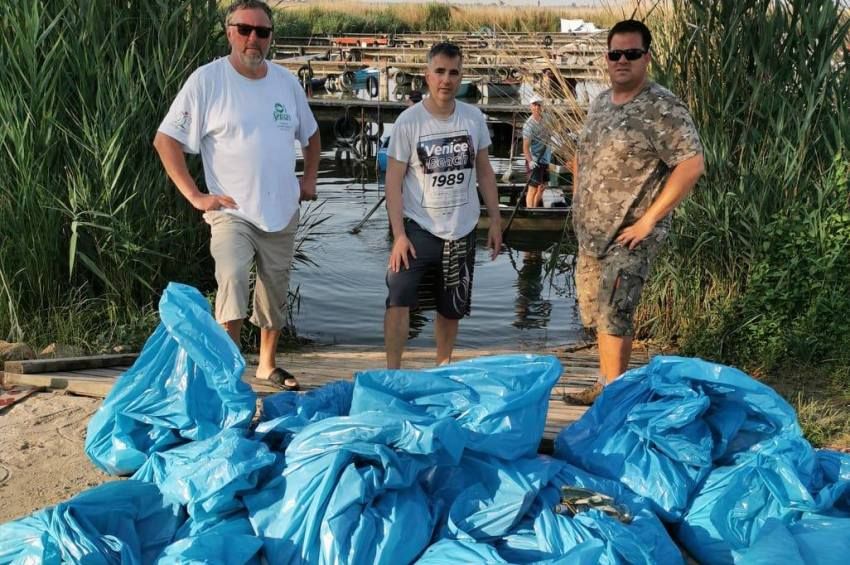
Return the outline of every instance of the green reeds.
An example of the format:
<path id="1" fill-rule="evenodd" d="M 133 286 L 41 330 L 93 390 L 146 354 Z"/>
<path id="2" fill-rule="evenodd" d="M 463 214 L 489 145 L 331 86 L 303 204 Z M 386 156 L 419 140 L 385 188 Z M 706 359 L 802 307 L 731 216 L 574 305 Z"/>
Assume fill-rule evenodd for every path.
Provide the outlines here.
<path id="1" fill-rule="evenodd" d="M 46 3 L 33 0 L 11 0 L 0 5 L 0 22 L 4 31 L 0 40 L 0 201 L 0 337 L 39 341 L 67 333 L 70 340 L 86 346 L 146 315 L 162 286 L 171 279 L 197 283 L 210 275 L 205 230 L 198 215 L 191 210 L 167 180 L 151 145 L 156 128 L 179 88 L 190 72 L 213 57 L 221 29 L 215 4 L 205 0 L 129 0 L 119 3 L 103 0 L 70 0 Z M 74 332 L 67 329 L 70 312 L 88 312 Z"/>
<path id="2" fill-rule="evenodd" d="M 749 0 L 735 3 L 718 0 L 674 0 L 658 7 L 650 22 L 656 37 L 654 48 L 654 76 L 685 100 L 697 121 L 706 152 L 707 174 L 677 212 L 668 252 L 662 257 L 644 299 L 641 315 L 644 328 L 657 337 L 679 339 L 686 351 L 748 366 L 770 367 L 788 360 L 811 362 L 847 360 L 850 343 L 850 217 L 847 167 L 850 130 L 847 38 L 850 22 L 837 0 Z"/>

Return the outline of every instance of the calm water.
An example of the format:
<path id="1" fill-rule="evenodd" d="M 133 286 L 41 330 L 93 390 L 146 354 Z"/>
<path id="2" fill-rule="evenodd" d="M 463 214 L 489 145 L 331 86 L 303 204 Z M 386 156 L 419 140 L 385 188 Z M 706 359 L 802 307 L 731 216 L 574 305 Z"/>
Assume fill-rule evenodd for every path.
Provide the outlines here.
<path id="1" fill-rule="evenodd" d="M 382 326 L 386 294 L 385 275 L 391 245 L 385 208 L 381 206 L 357 235 L 349 233 L 383 195 L 383 185 L 378 183 L 373 169 L 365 179 L 357 178 L 358 172 L 344 162 L 335 162 L 333 149 L 323 152 L 318 185 L 319 206 L 311 205 L 310 219 L 327 218 L 301 247 L 313 264 L 297 263 L 292 276 L 292 286 L 299 286 L 300 308 L 295 317 L 298 334 L 323 343 L 378 345 L 383 343 Z M 461 321 L 457 345 L 478 347 L 559 344 L 576 341 L 581 336 L 570 273 L 560 272 L 544 280 L 549 246 L 559 237 L 517 232 L 510 236 L 509 244 L 494 261 L 490 261 L 485 239 L 479 239 L 474 278 L 472 315 Z M 433 311 L 412 319 L 414 337 L 410 345 L 433 345 Z M 492 161 L 498 177 L 508 168 L 508 158 L 495 156 Z M 323 146 L 330 147 L 333 143 L 323 129 Z"/>

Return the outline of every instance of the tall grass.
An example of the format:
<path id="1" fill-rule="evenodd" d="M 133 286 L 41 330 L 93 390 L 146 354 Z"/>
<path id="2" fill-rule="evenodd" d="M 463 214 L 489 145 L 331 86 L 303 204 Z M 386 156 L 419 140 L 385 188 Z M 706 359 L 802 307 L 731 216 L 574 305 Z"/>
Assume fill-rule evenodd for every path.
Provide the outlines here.
<path id="1" fill-rule="evenodd" d="M 206 262 L 206 235 L 201 222 L 169 184 L 150 145 L 158 123 L 183 81 L 194 68 L 212 58 L 217 46 L 218 17 L 215 4 L 207 0 L 128 0 L 118 3 L 107 0 L 70 0 L 48 3 L 32 0 L 11 0 L 0 5 L 0 61 L 0 213 L 0 336 L 37 341 L 67 334 L 77 342 L 93 342 L 106 335 L 119 340 L 121 331 L 147 316 L 159 290 L 170 279 L 201 282 L 210 270 Z M 76 332 L 68 330 L 68 320 L 80 320 Z"/>
<path id="2" fill-rule="evenodd" d="M 434 2 L 379 5 L 372 3 L 351 0 L 333 1 L 322 0 L 308 3 L 278 3 L 275 21 L 276 28 L 282 35 L 301 36 L 347 33 L 403 33 L 421 31 L 479 31 L 483 28 L 511 32 L 520 31 L 552 32 L 560 30 L 560 18 L 584 19 L 604 28 L 617 21 L 617 17 L 609 8 L 575 7 L 541 8 L 525 6 L 466 5 L 461 6 Z"/>
<path id="3" fill-rule="evenodd" d="M 754 0 L 727 2 L 720 0 L 673 0 L 659 7 L 650 22 L 656 34 L 654 71 L 657 79 L 685 99 L 697 121 L 706 150 L 707 174 L 677 213 L 668 251 L 661 259 L 645 297 L 642 313 L 643 327 L 656 336 L 679 340 L 687 351 L 730 362 L 768 368 L 789 360 L 808 362 L 848 362 L 850 347 L 850 192 L 848 185 L 848 145 L 850 134 L 848 58 L 847 41 L 850 22 L 837 0 Z"/>

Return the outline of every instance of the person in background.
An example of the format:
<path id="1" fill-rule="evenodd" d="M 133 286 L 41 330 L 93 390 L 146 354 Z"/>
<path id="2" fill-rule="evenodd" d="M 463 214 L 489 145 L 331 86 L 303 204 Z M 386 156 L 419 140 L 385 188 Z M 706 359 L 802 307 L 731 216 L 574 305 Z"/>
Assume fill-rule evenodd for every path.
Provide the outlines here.
<path id="1" fill-rule="evenodd" d="M 272 42 L 272 11 L 264 1 L 242 0 L 230 5 L 226 15 L 226 35 L 231 48 L 230 55 L 198 68 L 185 83 L 160 126 L 153 143 L 166 172 L 189 203 L 202 212 L 211 229 L 211 249 L 218 288 L 215 301 L 215 317 L 237 344 L 248 306 L 250 270 L 255 263 L 257 273 L 251 322 L 260 327 L 260 346 L 257 376 L 285 389 L 298 389 L 298 382 L 290 373 L 276 366 L 275 354 L 281 330 L 285 325 L 290 271 L 299 216 L 299 201 L 315 199 L 320 146 L 319 129 L 297 78 L 284 68 L 265 60 Z M 184 152 L 201 154 L 208 193 L 201 192 L 188 170 Z M 296 178 L 294 142 L 300 143 L 304 157 L 304 174 L 300 181 Z"/>
<path id="2" fill-rule="evenodd" d="M 528 176 L 526 196 L 526 207 L 530 208 L 541 207 L 543 200 L 543 192 L 549 181 L 549 167 L 552 151 L 549 145 L 551 134 L 543 119 L 543 99 L 535 94 L 530 101 L 531 116 L 526 120 L 522 130 L 523 144 L 523 152 L 525 159 Z"/>
<path id="3" fill-rule="evenodd" d="M 386 279 L 388 291 L 384 324 L 384 333 L 388 369 L 400 368 L 404 347 L 408 338 L 410 311 L 436 308 L 435 333 L 438 364 L 450 363 L 460 319 L 470 313 L 472 282 L 475 254 L 475 228 L 480 214 L 479 189 L 491 220 L 488 237 L 492 260 L 501 248 L 501 230 L 496 181 L 487 152 L 491 142 L 484 116 L 476 107 L 454 100 L 462 78 L 462 52 L 455 44 L 438 42 L 428 52 L 425 76 L 430 96 L 401 113 L 394 126 L 389 146 L 385 189 L 389 219 L 394 239 Z"/>
<path id="4" fill-rule="evenodd" d="M 595 386 L 568 398 L 582 404 L 591 404 L 606 385 L 627 370 L 632 348 L 634 313 L 652 265 L 668 235 L 671 212 L 690 192 L 704 171 L 703 149 L 697 130 L 686 106 L 669 91 L 646 78 L 651 58 L 651 32 L 642 22 L 626 19 L 612 27 L 608 36 L 607 69 L 612 85 L 592 101 L 579 142 L 573 166 L 574 184 L 573 219 L 579 247 L 576 271 L 576 286 L 582 322 L 597 333 L 601 374 Z"/>

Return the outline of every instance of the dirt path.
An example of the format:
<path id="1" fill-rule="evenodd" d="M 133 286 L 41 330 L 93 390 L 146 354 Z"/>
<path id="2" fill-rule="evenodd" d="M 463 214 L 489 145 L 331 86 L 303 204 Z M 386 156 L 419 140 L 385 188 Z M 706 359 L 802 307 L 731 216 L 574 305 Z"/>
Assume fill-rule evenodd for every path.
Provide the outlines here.
<path id="1" fill-rule="evenodd" d="M 97 470 L 84 453 L 84 438 L 88 421 L 100 405 L 101 399 L 74 396 L 51 392 L 42 392 L 33 395 L 0 412 L 0 523 L 26 515 L 34 511 L 70 498 L 82 491 L 115 478 Z"/>

